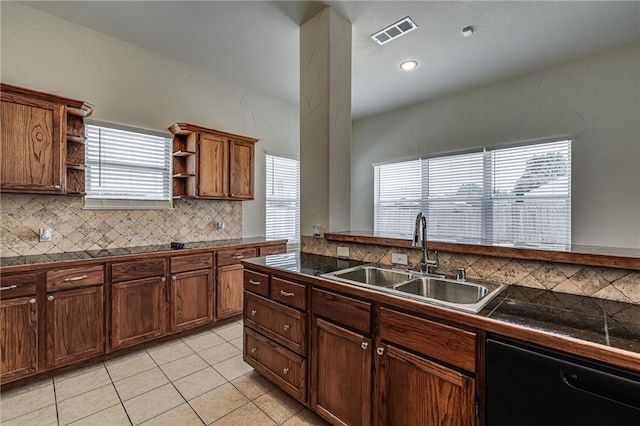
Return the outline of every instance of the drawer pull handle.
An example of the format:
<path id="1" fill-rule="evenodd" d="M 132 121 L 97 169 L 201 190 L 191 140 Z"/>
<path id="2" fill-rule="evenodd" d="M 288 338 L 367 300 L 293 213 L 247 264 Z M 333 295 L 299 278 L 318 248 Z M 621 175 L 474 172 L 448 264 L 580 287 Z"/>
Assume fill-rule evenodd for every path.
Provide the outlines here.
<path id="1" fill-rule="evenodd" d="M 289 368 L 284 368 L 282 371 L 284 375 L 288 374 L 289 370 Z"/>
<path id="2" fill-rule="evenodd" d="M 367 343 L 369 342 L 362 342 L 361 345 L 362 349 L 366 349 L 365 350 L 367 349 L 369 344 Z"/>
<path id="3" fill-rule="evenodd" d="M 294 293 L 292 292 L 285 292 L 283 289 L 282 291 L 281 289 L 280 294 L 285 297 L 289 297 L 294 296 Z"/>
<path id="4" fill-rule="evenodd" d="M 9 290 L 14 289 L 18 287 L 17 285 L 12 285 L 8 286 L 0 287 L 0 291 Z"/>
<path id="5" fill-rule="evenodd" d="M 253 285 L 259 285 L 257 286 L 261 285 L 260 281 L 255 281 L 251 279 L 249 279 L 249 283 Z"/>
<path id="6" fill-rule="evenodd" d="M 258 349 L 257 347 L 253 347 L 252 349 L 251 347 L 251 353 L 255 354 L 256 353 Z"/>
<path id="7" fill-rule="evenodd" d="M 257 310 L 253 309 L 255 310 L 251 310 L 251 314 L 252 316 L 256 316 L 257 314 Z"/>
<path id="8" fill-rule="evenodd" d="M 36 303 L 36 299 L 35 298 L 31 298 L 29 301 L 30 304 L 34 304 Z"/>
<path id="9" fill-rule="evenodd" d="M 64 280 L 65 282 L 78 281 L 88 278 L 88 276 L 87 275 L 83 275 L 81 276 L 66 278 Z"/>
<path id="10" fill-rule="evenodd" d="M 245 256 L 243 255 L 235 255 L 231 257 L 234 259 L 241 259 Z"/>
<path id="11" fill-rule="evenodd" d="M 383 355 L 383 354 L 385 350 L 383 347 L 378 347 L 376 350 L 377 354 L 379 355 Z"/>
<path id="12" fill-rule="evenodd" d="M 280 252 L 276 250 L 274 251 L 270 251 L 269 250 L 268 255 L 277 254 Z"/>
<path id="13" fill-rule="evenodd" d="M 49 301 L 53 301 L 54 300 L 54 296 L 50 295 L 47 297 L 48 302 Z"/>
<path id="14" fill-rule="evenodd" d="M 287 331 L 289 330 L 290 326 L 289 324 L 285 324 L 283 327 L 284 330 Z"/>

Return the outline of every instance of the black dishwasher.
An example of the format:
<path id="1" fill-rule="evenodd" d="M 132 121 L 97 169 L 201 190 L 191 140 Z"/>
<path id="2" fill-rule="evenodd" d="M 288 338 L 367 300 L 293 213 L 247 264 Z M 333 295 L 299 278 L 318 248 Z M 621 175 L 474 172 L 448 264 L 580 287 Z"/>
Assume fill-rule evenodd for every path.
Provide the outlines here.
<path id="1" fill-rule="evenodd" d="M 640 426 L 640 374 L 529 344 L 491 337 L 487 339 L 486 354 L 486 426 L 564 426 L 571 425 L 590 426 Z"/>

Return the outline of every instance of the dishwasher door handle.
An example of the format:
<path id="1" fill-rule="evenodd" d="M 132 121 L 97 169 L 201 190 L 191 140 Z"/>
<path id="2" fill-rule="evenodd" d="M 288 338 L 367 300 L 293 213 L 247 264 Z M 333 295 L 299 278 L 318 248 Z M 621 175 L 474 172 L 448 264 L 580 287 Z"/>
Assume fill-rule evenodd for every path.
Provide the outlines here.
<path id="1" fill-rule="evenodd" d="M 560 371 L 560 379 L 566 385 L 577 391 L 584 393 L 638 410 L 640 410 L 640 399 L 638 396 L 629 398 L 628 393 L 620 392 L 620 387 L 626 387 L 625 385 L 638 389 L 638 384 L 631 380 L 621 377 L 615 377 L 615 382 L 611 381 L 612 376 L 607 373 L 590 369 L 580 370 L 582 369 L 566 369 L 562 368 Z M 584 376 L 591 380 L 584 380 Z"/>

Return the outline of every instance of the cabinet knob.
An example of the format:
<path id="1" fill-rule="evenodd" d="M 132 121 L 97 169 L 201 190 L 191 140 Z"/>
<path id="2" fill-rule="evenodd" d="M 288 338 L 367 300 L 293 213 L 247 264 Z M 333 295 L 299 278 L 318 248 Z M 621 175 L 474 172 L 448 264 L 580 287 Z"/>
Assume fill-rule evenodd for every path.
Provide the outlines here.
<path id="1" fill-rule="evenodd" d="M 250 349 L 251 353 L 255 354 L 256 353 L 258 349 L 257 347 L 254 347 Z"/>
<path id="2" fill-rule="evenodd" d="M 379 355 L 383 355 L 383 354 L 385 350 L 383 347 L 378 347 L 376 350 L 377 354 Z"/>
<path id="3" fill-rule="evenodd" d="M 36 303 L 36 299 L 35 298 L 31 298 L 29 301 L 30 304 L 32 304 Z"/>
<path id="4" fill-rule="evenodd" d="M 54 296 L 50 295 L 47 297 L 48 302 L 49 301 L 53 301 L 54 300 Z"/>
<path id="5" fill-rule="evenodd" d="M 288 374 L 289 370 L 289 368 L 284 368 L 282 371 L 284 375 Z"/>
<path id="6" fill-rule="evenodd" d="M 292 292 L 287 292 L 283 290 L 282 291 L 281 289 L 280 294 L 285 297 L 289 297 L 294 296 L 294 293 Z"/>
<path id="7" fill-rule="evenodd" d="M 178 279 L 177 278 L 174 274 L 174 276 L 172 276 L 172 280 L 174 281 Z"/>
<path id="8" fill-rule="evenodd" d="M 284 324 L 283 327 L 284 330 L 287 331 L 289 330 L 290 326 L 289 324 Z"/>
<path id="9" fill-rule="evenodd" d="M 62 187 L 59 185 L 54 185 L 54 189 L 59 189 Z"/>
<path id="10" fill-rule="evenodd" d="M 369 345 L 369 343 L 367 342 L 362 342 L 361 345 L 362 349 L 367 349 Z"/>
<path id="11" fill-rule="evenodd" d="M 162 277 L 161 280 L 162 282 L 166 282 L 167 278 L 166 280 L 166 277 Z"/>
<path id="12" fill-rule="evenodd" d="M 251 310 L 251 314 L 252 316 L 256 316 L 257 314 L 257 310 Z"/>

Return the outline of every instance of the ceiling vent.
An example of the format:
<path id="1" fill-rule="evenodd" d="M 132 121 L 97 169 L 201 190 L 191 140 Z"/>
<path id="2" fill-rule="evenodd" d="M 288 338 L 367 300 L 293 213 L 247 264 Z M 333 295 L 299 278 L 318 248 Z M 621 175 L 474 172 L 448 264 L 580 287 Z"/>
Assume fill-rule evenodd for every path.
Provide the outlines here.
<path id="1" fill-rule="evenodd" d="M 379 31 L 370 37 L 380 45 L 383 45 L 416 29 L 417 25 L 412 21 L 410 17 L 407 17 Z"/>

